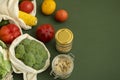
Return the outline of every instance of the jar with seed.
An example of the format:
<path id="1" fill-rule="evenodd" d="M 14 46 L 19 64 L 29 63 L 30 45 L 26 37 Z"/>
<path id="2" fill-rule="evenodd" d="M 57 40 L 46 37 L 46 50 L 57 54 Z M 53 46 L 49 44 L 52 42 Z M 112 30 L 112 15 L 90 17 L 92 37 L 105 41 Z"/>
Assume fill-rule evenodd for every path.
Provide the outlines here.
<path id="1" fill-rule="evenodd" d="M 57 51 L 59 51 L 61 53 L 67 53 L 72 49 L 73 35 L 72 31 L 70 29 L 66 28 L 61 28 L 63 29 L 59 29 L 56 33 L 55 35 L 56 43 L 56 47 Z"/>
<path id="2" fill-rule="evenodd" d="M 65 54 L 61 54 L 57 56 L 53 59 L 52 64 L 52 70 L 50 74 L 53 75 L 54 75 L 54 79 L 61 78 L 59 79 L 64 79 L 68 78 L 71 74 L 73 70 L 74 66 L 74 61 L 73 63 L 74 59 L 74 58 L 69 55 Z"/>

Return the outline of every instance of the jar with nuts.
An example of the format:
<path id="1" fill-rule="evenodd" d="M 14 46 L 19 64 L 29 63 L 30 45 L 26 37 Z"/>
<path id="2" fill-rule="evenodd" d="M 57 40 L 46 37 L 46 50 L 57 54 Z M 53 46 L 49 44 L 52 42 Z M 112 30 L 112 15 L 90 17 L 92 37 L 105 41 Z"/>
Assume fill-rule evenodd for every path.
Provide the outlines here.
<path id="1" fill-rule="evenodd" d="M 59 79 L 64 79 L 68 78 L 71 74 L 73 70 L 74 66 L 73 59 L 74 61 L 73 57 L 72 57 L 69 55 L 63 54 L 61 54 L 57 56 L 53 59 L 52 63 L 52 67 L 51 76 L 53 74 L 55 76 L 54 79 L 61 78 Z"/>

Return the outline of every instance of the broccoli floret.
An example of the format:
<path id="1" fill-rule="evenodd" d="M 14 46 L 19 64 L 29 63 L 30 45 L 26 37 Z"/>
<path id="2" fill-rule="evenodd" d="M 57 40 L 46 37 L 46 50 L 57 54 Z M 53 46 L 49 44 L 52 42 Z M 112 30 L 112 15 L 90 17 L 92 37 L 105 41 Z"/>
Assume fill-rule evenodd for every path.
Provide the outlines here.
<path id="1" fill-rule="evenodd" d="M 27 39 L 21 40 L 23 41 L 19 44 L 25 45 L 23 46 L 28 46 L 30 44 L 31 40 L 26 38 Z"/>
<path id="2" fill-rule="evenodd" d="M 34 46 L 30 45 L 29 46 L 25 46 L 26 48 L 25 47 L 25 52 L 28 53 L 30 52 L 34 54 L 35 53 L 35 49 Z"/>
<path id="3" fill-rule="evenodd" d="M 43 68 L 45 64 L 45 62 L 41 62 L 43 63 L 35 64 L 34 64 L 33 68 L 37 70 L 39 70 Z"/>
<path id="4" fill-rule="evenodd" d="M 44 58 L 44 60 L 48 59 L 48 55 L 47 52 L 48 51 L 42 50 L 40 55 Z"/>
<path id="5" fill-rule="evenodd" d="M 23 58 L 23 62 L 27 65 L 31 67 L 35 64 L 36 60 L 33 53 L 26 53 Z"/>
<path id="6" fill-rule="evenodd" d="M 40 55 L 38 54 L 40 53 L 36 53 L 35 57 L 36 61 L 36 65 L 37 63 L 41 63 L 43 59 L 44 58 Z"/>
<path id="7" fill-rule="evenodd" d="M 17 58 L 22 59 L 23 55 L 24 57 L 25 51 L 24 45 L 20 44 L 19 43 L 19 47 L 18 45 L 15 50 L 15 54 Z"/>

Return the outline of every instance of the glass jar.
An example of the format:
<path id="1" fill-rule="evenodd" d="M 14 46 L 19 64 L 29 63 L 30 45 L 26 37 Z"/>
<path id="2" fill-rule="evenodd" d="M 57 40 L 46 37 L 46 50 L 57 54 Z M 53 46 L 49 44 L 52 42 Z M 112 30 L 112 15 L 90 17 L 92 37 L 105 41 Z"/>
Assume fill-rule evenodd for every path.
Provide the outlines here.
<path id="1" fill-rule="evenodd" d="M 57 56 L 53 59 L 52 64 L 52 70 L 50 74 L 53 75 L 54 75 L 54 79 L 61 78 L 59 79 L 64 79 L 68 78 L 71 74 L 73 70 L 74 66 L 74 62 L 72 61 L 74 61 L 74 57 L 66 54 L 61 54 Z"/>
<path id="2" fill-rule="evenodd" d="M 72 49 L 73 35 L 72 31 L 70 29 L 66 28 L 61 28 L 63 29 L 59 29 L 56 33 L 55 35 L 56 43 L 56 47 L 57 51 L 59 51 L 61 53 L 67 53 Z"/>

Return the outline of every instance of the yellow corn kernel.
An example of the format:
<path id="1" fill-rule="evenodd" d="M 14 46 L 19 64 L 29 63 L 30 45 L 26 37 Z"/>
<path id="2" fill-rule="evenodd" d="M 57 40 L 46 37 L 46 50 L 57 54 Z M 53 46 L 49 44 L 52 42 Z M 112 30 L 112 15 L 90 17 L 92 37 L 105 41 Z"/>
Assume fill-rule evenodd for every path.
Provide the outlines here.
<path id="1" fill-rule="evenodd" d="M 19 11 L 19 18 L 20 18 L 27 24 L 25 25 L 34 26 L 37 24 L 37 18 L 36 17 L 31 15 L 31 14 L 26 13 L 22 11 Z"/>

